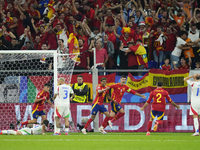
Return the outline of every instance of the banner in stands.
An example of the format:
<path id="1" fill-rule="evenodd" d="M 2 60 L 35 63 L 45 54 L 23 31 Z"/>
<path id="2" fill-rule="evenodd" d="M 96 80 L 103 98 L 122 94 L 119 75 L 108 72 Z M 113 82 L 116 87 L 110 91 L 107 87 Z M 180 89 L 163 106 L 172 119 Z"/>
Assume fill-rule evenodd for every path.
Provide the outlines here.
<path id="1" fill-rule="evenodd" d="M 158 81 L 162 81 L 163 83 L 163 88 L 169 92 L 169 94 L 178 94 L 187 93 L 187 83 L 182 80 L 186 77 L 188 77 L 189 73 L 186 69 L 182 70 L 175 70 L 169 71 L 154 69 L 152 69 L 140 79 L 136 79 L 129 73 L 127 80 L 127 85 L 134 90 L 140 93 L 143 93 L 150 92 L 156 88 L 156 85 Z"/>
<path id="2" fill-rule="evenodd" d="M 150 116 L 150 105 L 144 110 L 146 111 L 141 111 L 140 108 L 143 104 L 141 103 L 125 103 L 121 105 L 125 111 L 125 116 L 116 121 L 113 125 L 113 129 L 108 128 L 107 126 L 106 131 L 111 132 L 146 132 L 147 128 L 147 124 L 149 120 Z M 165 114 L 162 125 L 160 125 L 157 132 L 193 132 L 194 130 L 193 125 L 193 121 L 192 116 L 189 116 L 190 105 L 185 103 L 180 103 L 180 109 L 177 109 L 170 104 L 167 104 Z M 10 104 L 6 103 L 0 103 L 0 129 L 7 129 L 12 128 L 16 121 L 16 120 L 20 120 L 25 121 L 28 119 L 32 119 L 32 114 L 31 116 L 32 108 L 31 103 L 23 104 L 25 103 L 14 103 Z M 71 103 L 71 115 L 70 120 L 72 120 L 71 117 L 72 117 L 75 124 L 81 124 L 81 118 L 85 117 L 89 118 L 90 116 L 91 104 L 85 104 Z M 49 104 L 45 103 L 45 109 L 47 116 L 48 121 L 53 124 L 53 110 Z M 101 113 L 99 116 L 99 126 L 102 124 L 104 117 Z M 105 104 L 109 111 L 111 108 L 109 103 Z M 38 120 L 39 124 L 41 121 L 41 117 L 39 117 Z M 15 130 L 18 127 L 15 125 Z M 153 130 L 153 125 L 152 128 Z"/>

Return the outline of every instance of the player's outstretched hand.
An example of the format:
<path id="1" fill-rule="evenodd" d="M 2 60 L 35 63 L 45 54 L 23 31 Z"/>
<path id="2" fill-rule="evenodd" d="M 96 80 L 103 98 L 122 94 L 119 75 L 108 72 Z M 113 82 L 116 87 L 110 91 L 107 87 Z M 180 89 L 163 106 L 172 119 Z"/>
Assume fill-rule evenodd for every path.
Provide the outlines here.
<path id="1" fill-rule="evenodd" d="M 142 107 L 139 109 L 142 111 L 144 111 L 144 108 Z"/>
<path id="2" fill-rule="evenodd" d="M 177 108 L 178 109 L 181 107 L 178 105 Z"/>
<path id="3" fill-rule="evenodd" d="M 52 103 L 51 107 L 54 109 L 54 105 Z"/>
<path id="4" fill-rule="evenodd" d="M 144 99 L 146 99 L 146 96 L 144 95 L 140 96 Z"/>
<path id="5" fill-rule="evenodd" d="M 110 88 L 111 87 L 107 87 L 106 90 L 109 90 Z"/>
<path id="6" fill-rule="evenodd" d="M 114 99 L 114 103 L 117 105 L 118 105 L 118 101 L 117 103 Z"/>
<path id="7" fill-rule="evenodd" d="M 43 97 L 42 100 L 46 100 L 46 97 Z"/>

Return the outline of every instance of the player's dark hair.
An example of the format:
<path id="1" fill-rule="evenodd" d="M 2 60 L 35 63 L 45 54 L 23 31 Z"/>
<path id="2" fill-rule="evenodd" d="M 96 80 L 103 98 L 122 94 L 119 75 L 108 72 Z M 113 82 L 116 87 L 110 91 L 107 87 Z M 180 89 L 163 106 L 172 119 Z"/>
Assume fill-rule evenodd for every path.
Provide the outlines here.
<path id="1" fill-rule="evenodd" d="M 102 79 L 101 77 L 101 81 L 106 80 L 107 82 L 107 78 L 103 77 Z"/>
<path id="2" fill-rule="evenodd" d="M 122 80 L 122 78 L 126 78 L 125 74 L 124 76 L 123 74 L 121 77 Z"/>
<path id="3" fill-rule="evenodd" d="M 18 86 L 15 84 L 11 84 L 13 85 L 8 85 L 5 87 L 3 92 L 4 98 L 7 96 L 8 90 L 9 90 L 13 89 L 11 90 L 15 89 L 18 90 Z"/>
<path id="4" fill-rule="evenodd" d="M 45 83 L 44 86 L 45 87 L 46 86 L 50 87 L 50 84 L 49 83 Z"/>
<path id="5" fill-rule="evenodd" d="M 158 80 L 157 85 L 158 87 L 162 87 L 163 86 L 163 82 L 159 81 Z"/>
<path id="6" fill-rule="evenodd" d="M 141 42 L 142 44 L 142 40 L 141 39 L 137 39 L 136 42 Z"/>
<path id="7" fill-rule="evenodd" d="M 200 65 L 200 62 L 197 62 L 194 64 L 199 65 Z"/>
<path id="8" fill-rule="evenodd" d="M 48 120 L 44 120 L 43 123 L 47 128 L 49 124 L 49 121 Z"/>
<path id="9" fill-rule="evenodd" d="M 77 78 L 79 77 L 83 78 L 83 76 L 82 75 L 78 75 Z"/>

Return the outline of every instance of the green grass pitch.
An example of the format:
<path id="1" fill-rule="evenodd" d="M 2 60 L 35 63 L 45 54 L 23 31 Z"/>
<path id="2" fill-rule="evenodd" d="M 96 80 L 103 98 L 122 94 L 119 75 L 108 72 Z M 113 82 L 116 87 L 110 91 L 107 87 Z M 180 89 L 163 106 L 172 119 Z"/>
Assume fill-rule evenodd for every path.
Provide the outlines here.
<path id="1" fill-rule="evenodd" d="M 130 150 L 188 150 L 196 150 L 200 149 L 200 136 L 192 137 L 191 136 L 192 133 L 156 133 L 152 132 L 150 136 L 146 136 L 146 133 L 140 133 L 136 132 L 128 133 L 114 133 L 112 132 L 105 135 L 103 135 L 100 133 L 88 133 L 86 136 L 81 133 L 70 133 L 70 135 L 66 136 L 63 134 L 60 136 L 52 136 L 51 133 L 47 133 L 47 135 L 30 135 L 25 136 L 5 135 L 0 135 L 0 150 Z"/>

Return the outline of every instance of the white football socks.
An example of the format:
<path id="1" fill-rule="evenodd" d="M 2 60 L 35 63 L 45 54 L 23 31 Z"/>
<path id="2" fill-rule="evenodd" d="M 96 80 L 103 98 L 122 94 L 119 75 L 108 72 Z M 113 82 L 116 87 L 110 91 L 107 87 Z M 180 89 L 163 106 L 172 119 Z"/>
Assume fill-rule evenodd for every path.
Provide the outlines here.
<path id="1" fill-rule="evenodd" d="M 68 134 L 69 128 L 65 128 L 65 132 L 67 132 Z"/>
<path id="2" fill-rule="evenodd" d="M 199 132 L 199 123 L 198 118 L 193 118 L 194 122 L 194 124 L 195 132 Z"/>
<path id="3" fill-rule="evenodd" d="M 17 132 L 12 130 L 2 130 L 2 134 L 9 135 L 16 135 Z"/>

